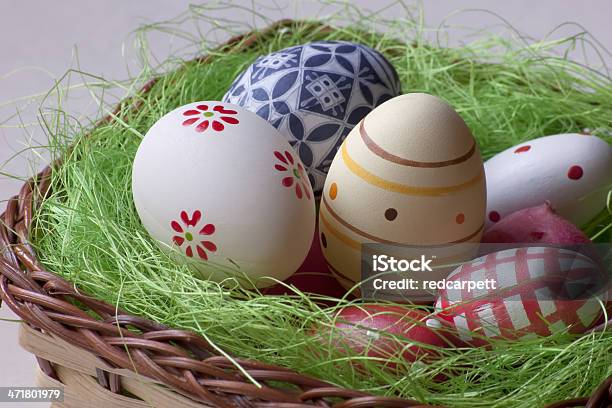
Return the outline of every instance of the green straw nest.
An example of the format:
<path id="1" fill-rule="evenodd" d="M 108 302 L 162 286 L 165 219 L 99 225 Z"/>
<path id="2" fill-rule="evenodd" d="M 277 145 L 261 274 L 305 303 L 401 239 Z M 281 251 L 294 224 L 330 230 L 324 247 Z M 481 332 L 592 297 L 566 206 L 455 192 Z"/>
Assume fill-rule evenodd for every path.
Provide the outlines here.
<path id="1" fill-rule="evenodd" d="M 136 93 L 137 110 L 124 103 L 110 121 L 86 130 L 74 124 L 60 108 L 45 120 L 53 156 L 64 160 L 52 173 L 52 192 L 36 212 L 32 240 L 43 266 L 75 283 L 80 289 L 136 315 L 201 334 L 223 353 L 278 364 L 340 385 L 386 395 L 397 395 L 454 407 L 533 407 L 552 401 L 588 394 L 604 379 L 612 374 L 612 330 L 579 336 L 562 333 L 552 337 L 520 342 L 497 342 L 493 348 L 439 350 L 443 357 L 429 363 L 408 363 L 400 357 L 388 359 L 397 369 L 382 369 L 380 361 L 327 345 L 330 339 L 314 337 L 312 327 L 333 326 L 333 310 L 350 302 L 336 299 L 338 306 L 326 308 L 312 298 L 296 291 L 295 296 L 265 296 L 235 287 L 229 288 L 199 279 L 194 273 L 165 256 L 143 228 L 134 207 L 131 194 L 131 163 L 143 135 L 158 118 L 176 107 L 197 100 L 219 100 L 235 77 L 258 56 L 289 46 L 322 39 L 355 41 L 376 48 L 386 55 L 398 71 L 404 92 L 426 92 L 442 97 L 454 106 L 472 130 L 485 158 L 525 140 L 558 133 L 579 132 L 586 128 L 610 141 L 612 87 L 610 78 L 561 56 L 587 37 L 579 35 L 549 42 L 524 43 L 490 35 L 485 40 L 453 48 L 440 47 L 434 42 L 427 42 L 424 26 L 412 17 L 386 22 L 377 18 L 357 15 L 351 8 L 342 21 L 331 21 L 344 27 L 329 31 L 314 29 L 310 23 L 295 23 L 291 30 L 277 30 L 261 38 L 245 51 L 216 50 L 208 63 L 173 59 L 174 68 L 166 72 L 147 93 Z M 599 242 L 611 242 L 612 216 L 609 208 L 584 229 Z M 155 70 L 147 65 L 135 82 L 142 83 L 154 77 Z M 389 29 L 385 35 L 375 32 L 373 20 Z M 212 46 L 201 39 L 192 41 L 202 51 Z M 437 381 L 440 373 L 454 373 L 445 381 Z M 155 27 L 170 31 L 171 23 Z M 205 14 L 198 8 L 198 18 Z"/>

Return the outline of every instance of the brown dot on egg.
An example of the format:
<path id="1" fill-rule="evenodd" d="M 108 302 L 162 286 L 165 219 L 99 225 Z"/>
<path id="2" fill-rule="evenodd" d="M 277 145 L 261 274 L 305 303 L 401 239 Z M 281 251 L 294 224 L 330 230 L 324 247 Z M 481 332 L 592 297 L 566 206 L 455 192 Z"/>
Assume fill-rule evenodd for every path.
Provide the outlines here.
<path id="1" fill-rule="evenodd" d="M 384 212 L 385 217 L 388 221 L 392 221 L 396 219 L 398 214 L 397 210 L 393 208 L 389 208 Z"/>
<path id="2" fill-rule="evenodd" d="M 321 241 L 323 248 L 327 248 L 327 242 L 326 237 L 324 233 L 321 233 Z"/>
<path id="3" fill-rule="evenodd" d="M 465 215 L 462 213 L 458 213 L 455 219 L 457 224 L 463 224 L 465 220 Z"/>
<path id="4" fill-rule="evenodd" d="M 336 183 L 332 183 L 329 190 L 329 196 L 333 201 L 337 196 L 338 188 Z"/>

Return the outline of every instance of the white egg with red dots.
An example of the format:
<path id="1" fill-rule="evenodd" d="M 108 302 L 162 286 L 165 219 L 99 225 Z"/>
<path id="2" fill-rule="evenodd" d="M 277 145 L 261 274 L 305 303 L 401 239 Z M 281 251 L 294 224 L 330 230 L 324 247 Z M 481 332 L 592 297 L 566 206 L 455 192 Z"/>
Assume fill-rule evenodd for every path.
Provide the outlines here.
<path id="1" fill-rule="evenodd" d="M 316 212 L 312 188 L 303 165 L 284 137 L 266 121 L 248 110 L 228 103 L 205 101 L 182 106 L 164 115 L 148 130 L 135 155 L 132 173 L 132 189 L 135 206 L 144 227 L 153 238 L 178 261 L 186 263 L 200 271 L 203 277 L 219 281 L 233 276 L 245 287 L 255 286 L 262 287 L 274 285 L 275 281 L 264 277 L 284 280 L 296 271 L 308 253 L 315 227 Z"/>
<path id="2" fill-rule="evenodd" d="M 548 201 L 558 214 L 579 226 L 585 224 L 597 215 L 606 205 L 608 192 L 612 189 L 612 146 L 602 139 L 592 135 L 576 134 L 560 134 L 543 137 L 519 144 L 500 153 L 485 162 L 485 168 L 487 187 L 487 224 L 491 225 L 506 216 L 519 210 L 540 205 Z"/>
<path id="3" fill-rule="evenodd" d="M 454 243 L 478 243 L 484 226 L 486 192 L 482 160 L 475 140 L 466 124 L 450 105 L 441 99 L 427 94 L 415 93 L 402 95 L 389 100 L 370 112 L 349 134 L 332 162 L 324 187 L 319 214 L 319 227 L 324 255 L 331 269 L 345 287 L 352 287 L 361 277 L 362 244 L 376 244 L 459 247 L 456 252 L 444 250 L 458 261 L 467 260 L 472 254 L 464 253 L 466 246 L 455 246 Z M 438 269 L 428 273 L 428 280 L 443 279 L 450 270 Z M 438 258 L 433 264 L 446 261 Z"/>

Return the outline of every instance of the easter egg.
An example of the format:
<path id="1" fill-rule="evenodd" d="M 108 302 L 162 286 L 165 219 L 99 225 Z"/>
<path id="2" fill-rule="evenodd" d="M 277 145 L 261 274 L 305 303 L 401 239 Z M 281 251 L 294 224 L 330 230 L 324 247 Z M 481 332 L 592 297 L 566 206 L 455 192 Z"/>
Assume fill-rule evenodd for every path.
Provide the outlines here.
<path id="1" fill-rule="evenodd" d="M 532 244 L 539 243 L 567 245 L 590 243 L 590 239 L 579 229 L 568 221 L 559 216 L 552 208 L 549 202 L 542 204 L 542 205 L 521 210 L 510 214 L 499 221 L 486 230 L 482 238 L 482 243 L 527 243 Z"/>
<path id="2" fill-rule="evenodd" d="M 315 192 L 318 196 L 323 184 L 331 162 L 341 142 L 353 127 L 371 110 L 383 102 L 399 94 L 400 85 L 397 73 L 389 62 L 378 52 L 364 45 L 341 41 L 319 41 L 288 48 L 260 57 L 235 80 L 223 99 L 252 111 L 268 121 L 283 134 L 299 154 L 310 178 Z"/>
<path id="3" fill-rule="evenodd" d="M 218 281 L 232 275 L 249 287 L 248 277 L 258 288 L 275 284 L 272 279 L 258 279 L 267 276 L 282 280 L 294 273 L 303 261 L 310 247 L 315 225 L 315 204 L 311 186 L 301 162 L 285 138 L 267 122 L 248 110 L 227 103 L 204 101 L 189 104 L 176 109 L 160 118 L 148 131 L 140 144 L 133 163 L 132 186 L 134 203 L 145 230 L 178 260 L 189 264 L 206 276 Z"/>
<path id="4" fill-rule="evenodd" d="M 517 145 L 498 154 L 484 163 L 487 182 L 487 225 L 493 224 L 509 214 L 519 210 L 540 205 L 548 200 L 557 213 L 577 225 L 583 225 L 597 215 L 606 205 L 606 198 L 612 182 L 612 146 L 596 136 L 579 134 L 560 134 L 536 139 Z"/>
<path id="5" fill-rule="evenodd" d="M 465 123 L 450 105 L 435 96 L 417 93 L 395 97 L 373 110 L 350 132 L 333 161 L 324 187 L 319 214 L 319 226 L 324 255 L 334 273 L 340 277 L 340 282 L 349 287 L 360 281 L 362 244 L 373 243 L 377 244 L 458 247 L 455 243 L 478 243 L 483 231 L 485 211 L 485 184 L 482 160 L 474 138 Z M 431 280 L 444 278 L 451 270 L 442 269 L 427 273 Z M 462 254 L 460 249 L 455 261 L 470 259 L 472 253 Z"/>
<path id="6" fill-rule="evenodd" d="M 451 331 L 443 326 L 441 322 L 423 310 L 391 305 L 355 305 L 343 308 L 337 313 L 334 319 L 334 330 L 332 334 L 335 338 L 334 342 L 339 349 L 346 347 L 358 354 L 366 353 L 369 357 L 387 359 L 391 357 L 400 355 L 407 361 L 413 362 L 421 358 L 431 358 L 436 356 L 436 348 L 448 347 L 453 345 Z"/>
<path id="7" fill-rule="evenodd" d="M 597 284 L 601 271 L 591 259 L 579 253 L 565 249 L 548 247 L 529 247 L 504 250 L 492 253 L 463 264 L 448 276 L 446 288 L 439 291 L 435 305 L 439 318 L 446 320 L 458 331 L 462 340 L 482 345 L 487 343 L 488 338 L 527 339 L 554 334 L 567 329 L 571 333 L 582 333 L 596 321 L 602 312 L 597 296 L 587 295 L 583 296 L 585 287 L 590 283 Z M 474 285 L 471 290 L 467 286 L 471 281 Z"/>

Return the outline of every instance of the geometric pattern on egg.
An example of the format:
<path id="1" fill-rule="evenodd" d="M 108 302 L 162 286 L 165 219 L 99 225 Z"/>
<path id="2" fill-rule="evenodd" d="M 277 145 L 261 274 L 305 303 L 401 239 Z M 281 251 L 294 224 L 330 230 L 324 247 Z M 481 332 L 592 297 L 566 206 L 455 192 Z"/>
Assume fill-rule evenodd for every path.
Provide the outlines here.
<path id="1" fill-rule="evenodd" d="M 135 206 L 145 229 L 178 262 L 189 264 L 207 278 L 219 281 L 231 276 L 249 286 L 242 278 L 246 276 L 260 287 L 273 285 L 275 281 L 259 278 L 266 275 L 282 281 L 295 272 L 305 257 L 311 244 L 316 214 L 313 191 L 303 165 L 284 137 L 274 128 L 255 114 L 235 105 L 214 101 L 204 101 L 185 105 L 163 116 L 149 130 L 143 139 L 134 158 L 132 174 L 132 189 Z"/>
<path id="2" fill-rule="evenodd" d="M 353 127 L 372 109 L 400 93 L 400 82 L 395 69 L 379 52 L 365 45 L 343 41 L 319 41 L 306 44 L 289 47 L 258 58 L 232 84 L 222 100 L 244 107 L 256 113 L 274 126 L 292 145 L 303 162 L 316 194 L 320 193 L 331 162 L 340 144 Z"/>
<path id="3" fill-rule="evenodd" d="M 407 94 L 391 99 L 372 111 L 350 132 L 332 163 L 323 192 L 319 215 L 319 224 L 326 260 L 345 286 L 351 286 L 360 280 L 361 245 L 367 243 L 381 243 L 426 246 L 467 242 L 479 242 L 484 226 L 486 191 L 482 160 L 476 143 L 467 126 L 450 105 L 438 98 L 427 94 Z M 430 279 L 443 278 L 448 270 L 434 270 Z M 465 260 L 474 254 L 466 254 L 455 260 Z"/>
<path id="4" fill-rule="evenodd" d="M 584 225 L 605 208 L 607 196 L 612 184 L 612 145 L 595 136 L 579 134 L 561 134 L 537 138 L 520 144 L 497 154 L 485 163 L 485 169 L 487 181 L 487 227 L 514 212 L 527 208 L 541 205 L 548 201 L 556 212 L 578 226 Z"/>

